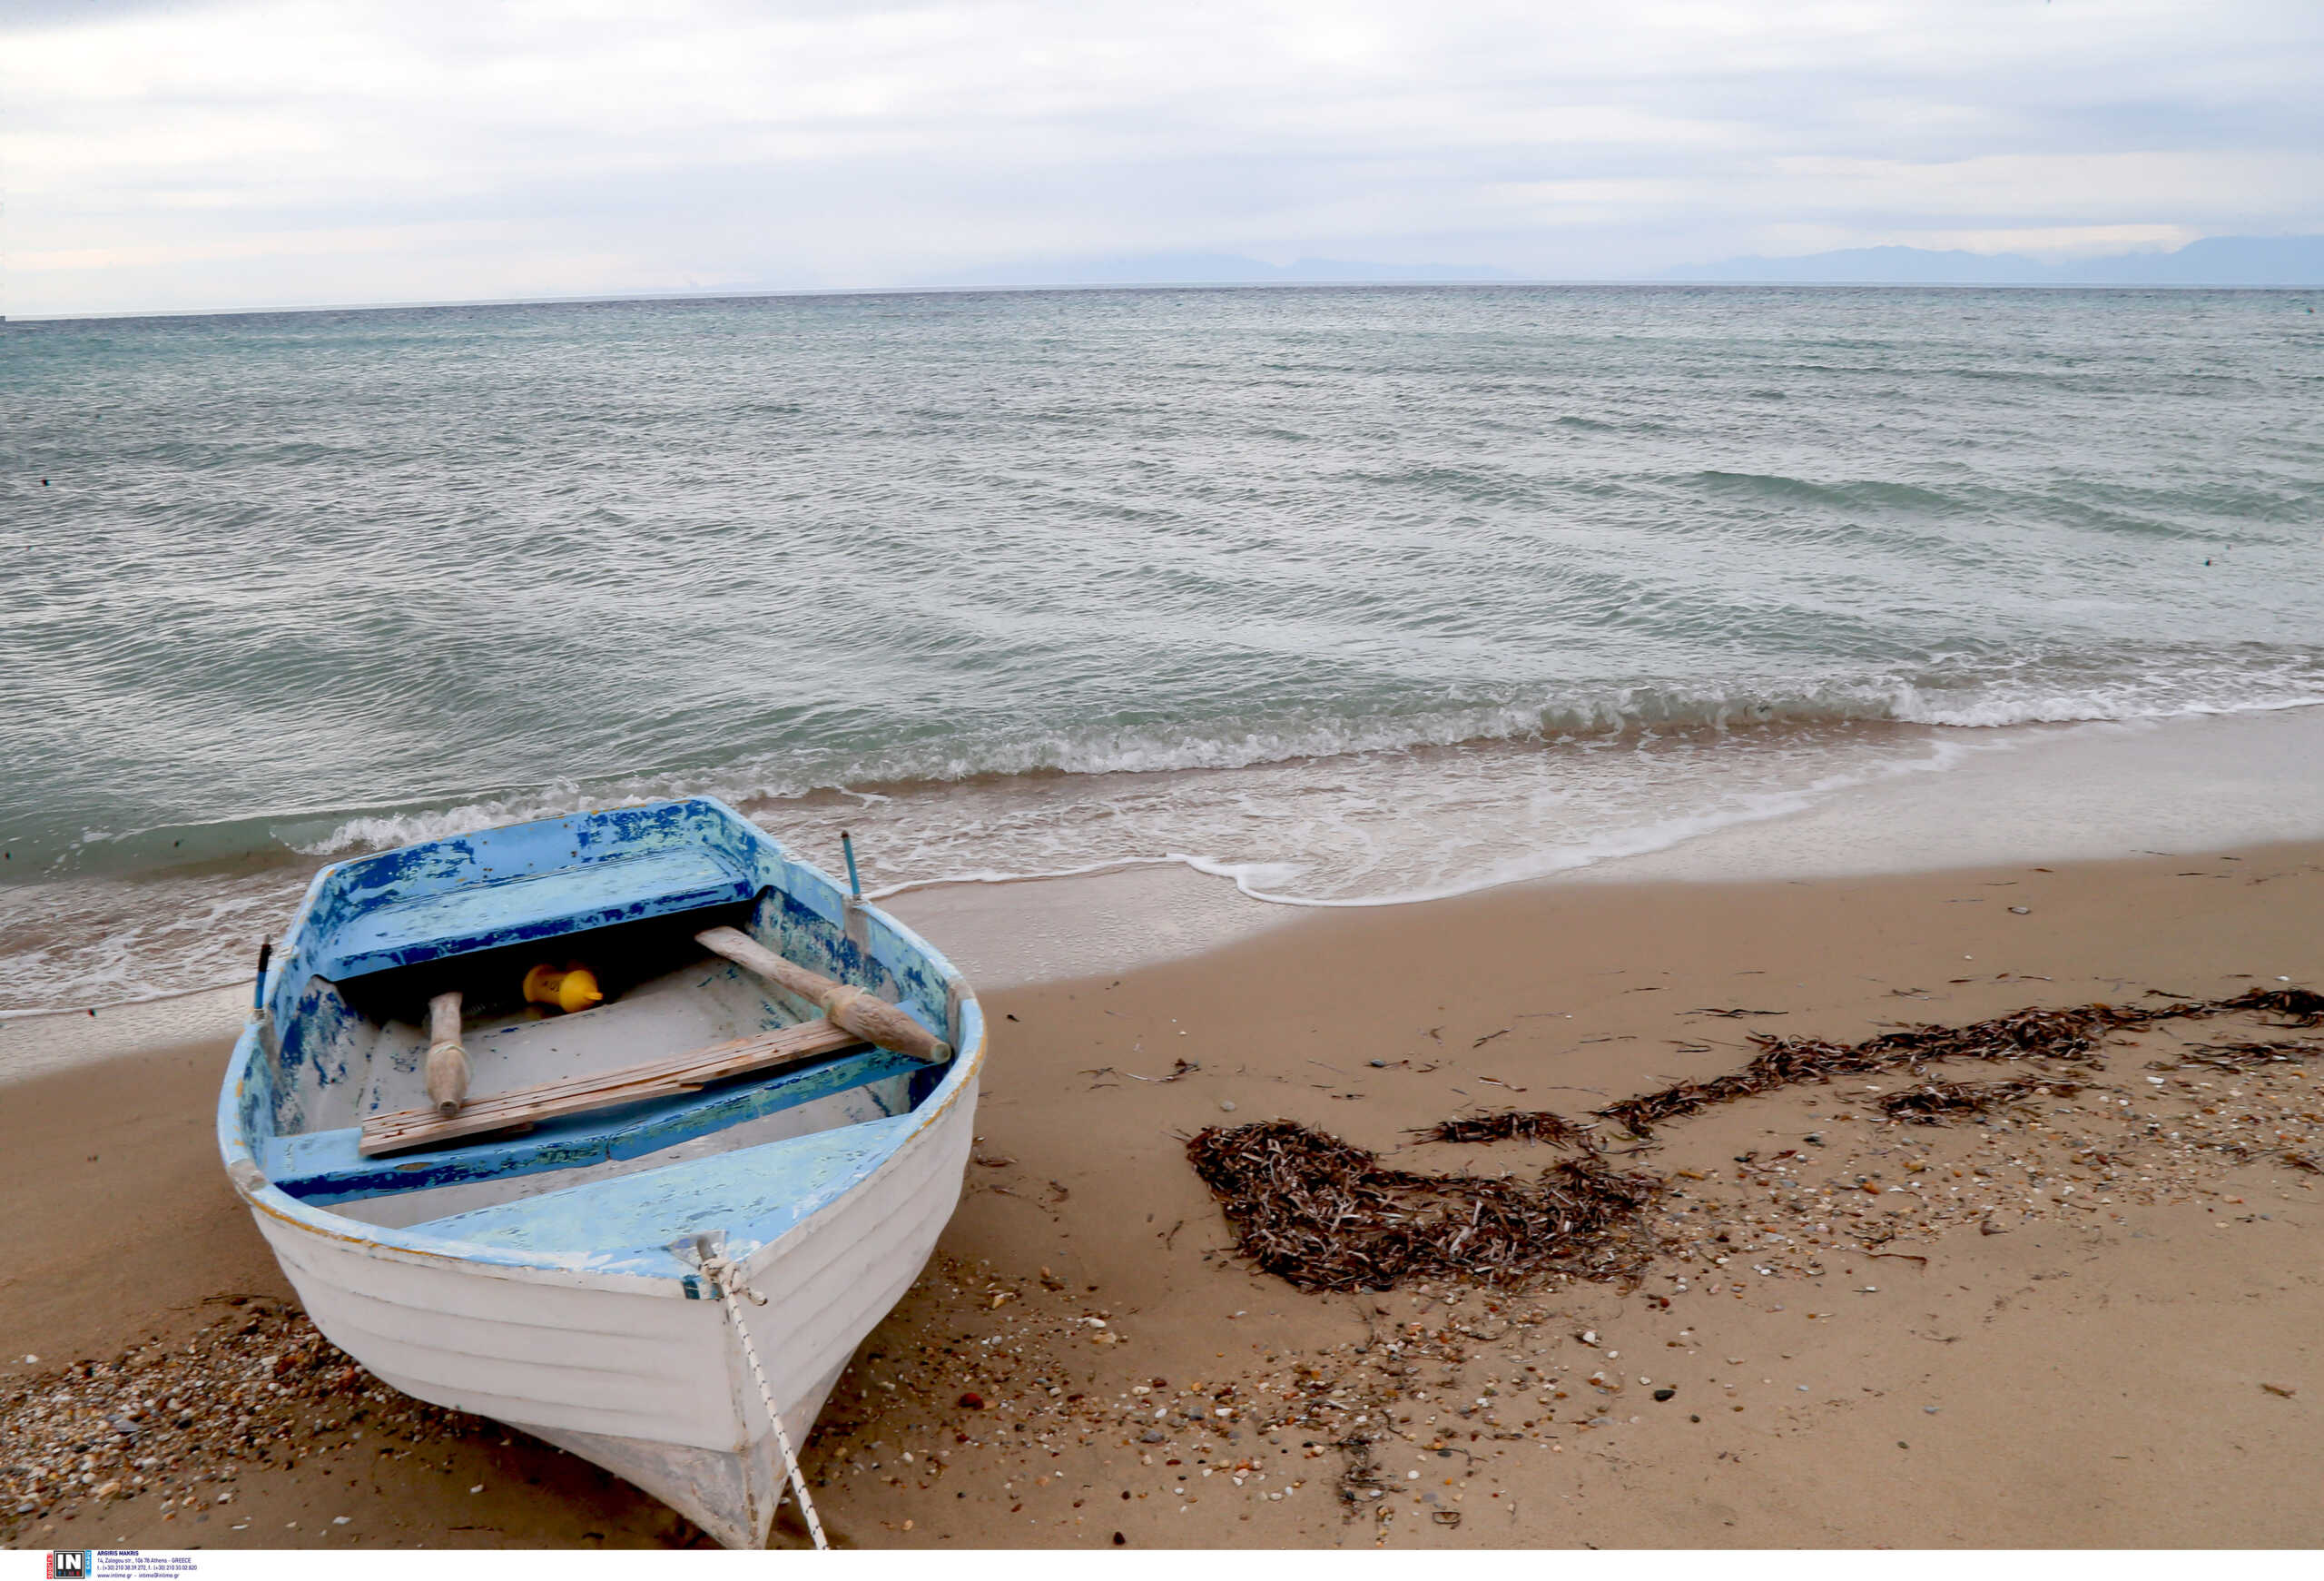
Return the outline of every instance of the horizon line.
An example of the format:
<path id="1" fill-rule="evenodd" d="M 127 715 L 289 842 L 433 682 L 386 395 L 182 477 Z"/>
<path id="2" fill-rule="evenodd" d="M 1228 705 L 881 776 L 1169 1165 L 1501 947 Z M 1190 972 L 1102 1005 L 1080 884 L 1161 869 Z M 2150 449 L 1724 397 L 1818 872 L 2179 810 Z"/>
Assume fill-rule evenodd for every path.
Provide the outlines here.
<path id="1" fill-rule="evenodd" d="M 1675 280 L 1659 276 L 1544 277 L 1443 280 L 1419 276 L 1403 280 L 1053 282 L 1004 284 L 761 287 L 698 291 L 652 291 L 560 295 L 117 311 L 0 315 L 0 327 L 15 324 L 129 321 L 143 320 L 540 306 L 577 306 L 830 297 L 950 295 L 1078 291 L 1458 289 L 1492 290 L 1517 287 L 1560 287 L 1768 290 L 1771 289 L 1906 291 L 2287 291 L 2324 290 L 2319 284 L 2235 284 L 2159 282 L 2001 282 L 1768 280 Z"/>

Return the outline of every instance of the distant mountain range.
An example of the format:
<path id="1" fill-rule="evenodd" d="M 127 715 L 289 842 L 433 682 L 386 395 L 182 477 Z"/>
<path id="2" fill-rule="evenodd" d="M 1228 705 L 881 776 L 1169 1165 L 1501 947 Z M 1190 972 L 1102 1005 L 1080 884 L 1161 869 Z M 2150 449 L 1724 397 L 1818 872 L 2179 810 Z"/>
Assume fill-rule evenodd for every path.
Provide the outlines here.
<path id="1" fill-rule="evenodd" d="M 1523 277 L 1509 271 L 1485 267 L 1433 263 L 1395 264 L 1304 258 L 1281 267 L 1239 255 L 1176 252 L 1054 262 L 1011 264 L 964 271 L 925 282 L 930 285 L 1025 287 L 1083 285 L 1267 284 L 1510 281 Z"/>
<path id="2" fill-rule="evenodd" d="M 1650 277 L 1657 280 L 1728 282 L 2236 286 L 2324 286 L 2324 235 L 2274 237 L 2216 237 L 2197 241 L 2173 252 L 2125 253 L 2048 266 L 2026 256 L 1888 246 L 1836 251 L 1795 257 L 1746 257 L 1666 271 Z"/>
<path id="3" fill-rule="evenodd" d="M 2217 286 L 2324 286 L 2324 234 L 2273 237 L 2229 236 L 2203 239 L 2170 252 L 2132 252 L 2048 265 L 2025 255 L 1884 246 L 1785 257 L 1742 257 L 1631 277 L 1652 281 L 1703 282 Z M 1241 255 L 1186 252 L 1005 264 L 965 270 L 919 282 L 927 287 L 1047 287 L 1508 282 L 1574 277 L 1447 262 L 1406 264 L 1305 258 L 1280 266 Z"/>

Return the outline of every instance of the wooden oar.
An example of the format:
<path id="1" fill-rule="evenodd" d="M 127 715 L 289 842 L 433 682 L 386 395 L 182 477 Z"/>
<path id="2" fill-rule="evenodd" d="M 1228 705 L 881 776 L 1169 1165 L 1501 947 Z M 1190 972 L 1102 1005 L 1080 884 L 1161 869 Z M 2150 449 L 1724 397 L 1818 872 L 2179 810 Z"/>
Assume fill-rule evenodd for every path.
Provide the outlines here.
<path id="1" fill-rule="evenodd" d="M 471 1075 L 470 1064 L 461 1042 L 462 995 L 457 991 L 434 995 L 429 1005 L 430 1040 L 425 1061 L 425 1082 L 427 1094 L 439 1114 L 448 1117 L 458 1112 L 466 1100 Z"/>
<path id="2" fill-rule="evenodd" d="M 434 1110 L 418 1109 L 375 1115 L 362 1123 L 359 1150 L 366 1158 L 524 1129 L 548 1120 L 696 1092 L 705 1085 L 745 1074 L 760 1074 L 862 1045 L 858 1036 L 819 1018 L 772 1033 L 610 1071 L 553 1081 L 514 1091 L 478 1097 L 448 1119 Z"/>
<path id="3" fill-rule="evenodd" d="M 822 1007 L 828 1020 L 868 1042 L 935 1064 L 950 1059 L 952 1049 L 902 1011 L 863 990 L 832 980 L 778 955 L 734 928 L 716 926 L 694 935 L 704 947 L 785 990 Z"/>

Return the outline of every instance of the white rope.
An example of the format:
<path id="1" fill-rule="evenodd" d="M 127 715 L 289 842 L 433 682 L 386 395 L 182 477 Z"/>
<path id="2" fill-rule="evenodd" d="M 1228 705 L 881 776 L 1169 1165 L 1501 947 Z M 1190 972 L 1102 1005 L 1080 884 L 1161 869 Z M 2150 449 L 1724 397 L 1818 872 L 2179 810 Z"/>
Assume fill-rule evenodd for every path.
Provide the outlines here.
<path id="1" fill-rule="evenodd" d="M 746 1295 L 755 1305 L 765 1306 L 766 1299 L 748 1286 L 738 1265 L 721 1255 L 704 1257 L 700 1263 L 704 1275 L 712 1280 L 733 1325 L 768 1415 L 787 1470 L 789 1483 L 797 1498 L 815 1549 L 825 1550 L 830 1547 L 770 1385 L 762 1367 L 741 1309 L 738 1295 Z"/>

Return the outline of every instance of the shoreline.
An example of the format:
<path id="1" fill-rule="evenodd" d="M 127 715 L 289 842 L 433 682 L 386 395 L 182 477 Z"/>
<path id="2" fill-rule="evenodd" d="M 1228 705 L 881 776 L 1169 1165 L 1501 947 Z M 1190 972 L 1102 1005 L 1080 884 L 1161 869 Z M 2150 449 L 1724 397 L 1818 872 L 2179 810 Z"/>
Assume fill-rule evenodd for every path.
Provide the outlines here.
<path id="1" fill-rule="evenodd" d="M 1408 1131 L 1459 1112 L 1542 1105 L 1573 1115 L 1620 1095 L 1736 1068 L 1753 1030 L 1852 1040 L 1898 1019 L 1954 1024 L 2016 1009 L 2324 980 L 2324 841 L 2204 855 L 1727 883 L 1522 885 L 1391 909 L 1303 913 L 1212 952 L 984 991 L 998 1040 L 964 1198 L 928 1272 L 859 1352 L 806 1452 L 827 1525 L 854 1546 L 2316 1546 L 2324 1522 L 2299 1494 L 2324 1473 L 2312 1413 L 2324 1392 L 2324 1193 L 2315 1178 L 2234 1142 L 2265 1122 L 2314 1151 L 2319 1062 L 2232 1078 L 2169 1063 L 2197 1037 L 2279 1038 L 2243 1023 L 2114 1042 L 2090 1090 L 1955 1126 L 1882 1123 L 1853 1081 L 1738 1102 L 1669 1127 L 1631 1160 L 1668 1184 L 1667 1251 L 1638 1290 L 1575 1282 L 1515 1296 L 1440 1285 L 1358 1296 L 1304 1293 L 1246 1264 L 1182 1149 L 1202 1126 L 1295 1119 L 1418 1169 L 1529 1173 L 1560 1155 L 1540 1146 L 1415 1144 Z M 14 1245 L 0 1309 L 0 1392 L 139 1347 L 277 1343 L 289 1291 L 218 1171 L 210 1122 L 223 1048 L 213 1041 L 48 1072 L 8 1085 L 0 1188 Z M 657 1504 L 497 1424 L 430 1418 L 323 1390 L 309 1423 L 208 1483 L 231 1500 L 162 1510 L 159 1489 L 31 1519 L 7 1532 L 13 1546 L 682 1545 L 698 1539 Z M 1347 1521 L 1337 1496 L 1354 1424 L 1314 1381 L 1396 1418 L 1368 1455 L 1403 1486 Z M 1866 1476 L 1915 1489 L 1910 1501 L 1835 1497 Z M 1384 1378 L 1383 1329 L 1417 1370 Z M 1837 1188 L 1878 1176 L 1860 1209 Z"/>
<path id="2" fill-rule="evenodd" d="M 2153 720 L 2014 726 L 1935 740 L 1930 754 L 1773 795 L 1743 794 L 1707 769 L 1705 807 L 1725 795 L 1732 804 L 1656 823 L 1648 805 L 1630 809 L 1646 822 L 1498 860 L 1441 887 L 1348 899 L 1299 894 L 1297 851 L 1238 863 L 1206 855 L 1132 854 L 1058 871 L 922 877 L 872 889 L 882 904 L 932 936 L 960 941 L 949 951 L 977 981 L 999 984 L 1059 979 L 1217 947 L 1301 911 L 1406 907 L 1518 885 L 1766 880 L 1939 870 L 1994 863 L 2095 860 L 2160 849 L 2230 849 L 2324 836 L 2323 706 Z M 58 929 L 96 933 L 176 892 L 131 898 L 62 890 L 51 899 L 64 911 L 36 929 L 30 912 L 6 924 L 10 946 L 39 958 Z M 90 1006 L 0 1012 L 0 1078 L 76 1058 L 74 1037 L 56 1022 Z M 861 843 L 884 837 L 875 815 L 833 822 L 832 810 L 765 805 L 755 814 L 803 851 L 835 850 L 840 823 L 854 822 Z M 189 1034 L 185 1018 L 157 1007 L 215 992 L 223 1005 L 237 990 L 228 985 L 96 1003 L 99 1018 L 152 1019 L 151 1041 Z M 296 898 L 287 889 L 279 901 L 232 890 L 222 898 L 254 954 L 259 932 L 279 924 Z M 1489 836 L 1495 813 L 1479 802 L 1441 834 L 1455 850 Z M 152 944 L 133 925 L 110 946 L 126 953 L 185 948 L 182 939 Z M 924 823 L 957 795 L 988 792 L 937 786 L 912 817 Z M 1333 775 L 1337 758 L 1269 767 L 1270 776 Z M 1123 789 L 1165 793 L 1173 774 L 1120 776 Z M 1036 798 L 1013 812 L 1032 825 L 1057 810 Z M 90 1051 L 126 1048 L 123 1034 L 100 1036 Z M 1400 823 L 1388 818 L 1376 835 L 1393 845 Z M 221 958 L 212 980 L 231 983 L 236 973 Z M 203 1024 L 231 1030 L 216 1013 Z"/>
<path id="3" fill-rule="evenodd" d="M 2324 758 L 2324 707 L 2125 725 L 2089 723 L 2053 727 L 2019 744 L 1972 752 L 1945 770 L 1893 776 L 1797 810 L 1751 819 L 1553 872 L 1514 875 L 1440 896 L 1319 904 L 1249 897 L 1230 875 L 1186 860 L 1136 858 L 1092 873 L 917 882 L 879 904 L 933 940 L 980 985 L 1011 987 L 1152 964 L 1229 946 L 1314 913 L 1406 910 L 1522 889 L 1679 883 L 1729 883 L 1933 874 L 1989 865 L 2080 863 L 2162 853 L 2152 847 L 2174 844 L 2191 853 L 2257 850 L 2324 837 L 2324 777 L 2308 770 Z M 0 1087 L 25 1075 L 171 1042 L 236 1034 L 245 987 L 231 984 L 110 1004 L 0 1014 Z"/>

